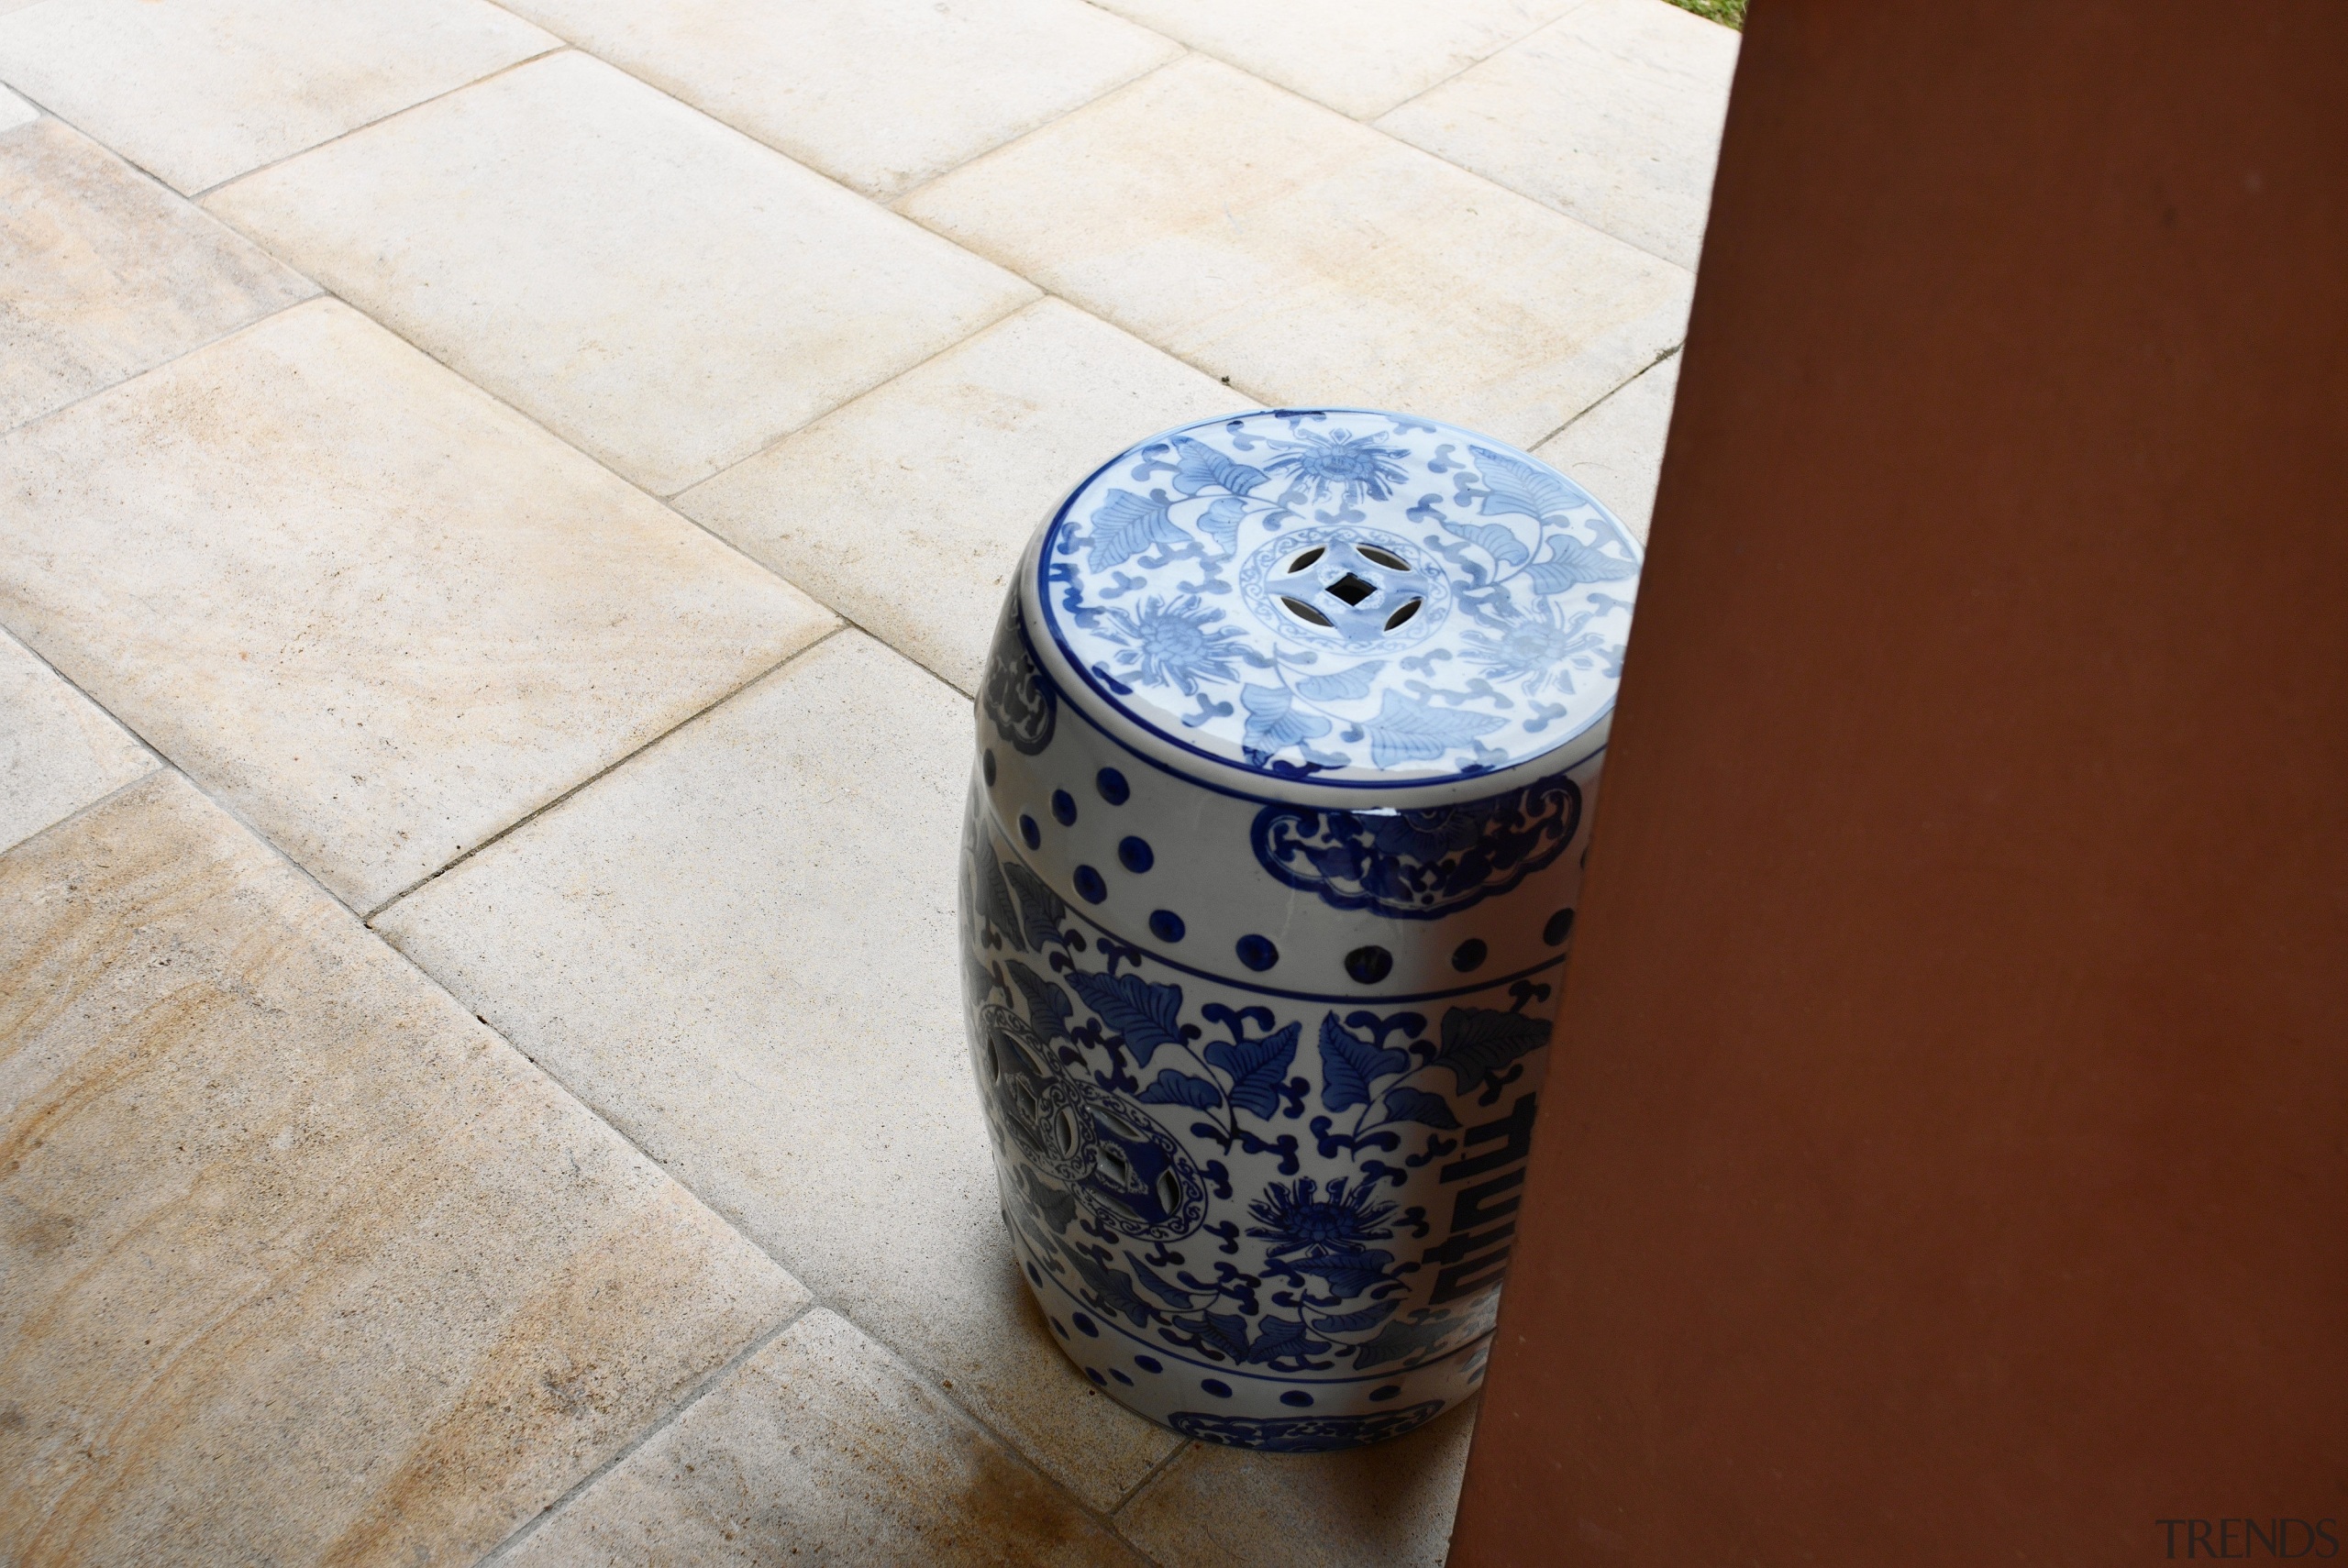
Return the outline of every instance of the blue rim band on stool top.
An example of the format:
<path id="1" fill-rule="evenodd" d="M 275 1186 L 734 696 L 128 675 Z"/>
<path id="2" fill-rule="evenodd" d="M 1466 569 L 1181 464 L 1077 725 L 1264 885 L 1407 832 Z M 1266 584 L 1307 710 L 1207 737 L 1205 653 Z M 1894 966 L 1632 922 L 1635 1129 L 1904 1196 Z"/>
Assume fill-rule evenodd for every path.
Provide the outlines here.
<path id="1" fill-rule="evenodd" d="M 1065 1352 L 1107 1395 L 1188 1436 L 1280 1452 L 1345 1447 L 1400 1435 L 1468 1396 L 1479 1383 L 1510 1242 L 1642 554 L 1625 529 L 1578 485 L 1520 450 L 1439 422 L 1358 409 L 1265 411 L 1188 425 L 1138 444 L 1087 477 L 1038 530 L 1006 602 L 985 679 L 961 882 L 966 1010 L 1014 1252 Z"/>

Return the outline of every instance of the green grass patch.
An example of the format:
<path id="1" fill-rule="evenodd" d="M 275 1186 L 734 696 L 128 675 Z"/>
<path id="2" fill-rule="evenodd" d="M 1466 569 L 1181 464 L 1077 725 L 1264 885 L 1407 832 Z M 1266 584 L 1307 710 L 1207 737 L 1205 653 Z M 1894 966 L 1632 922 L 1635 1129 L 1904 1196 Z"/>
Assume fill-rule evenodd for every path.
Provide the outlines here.
<path id="1" fill-rule="evenodd" d="M 1670 0 L 1681 8 L 1732 28 L 1741 30 L 1746 15 L 1746 0 Z"/>

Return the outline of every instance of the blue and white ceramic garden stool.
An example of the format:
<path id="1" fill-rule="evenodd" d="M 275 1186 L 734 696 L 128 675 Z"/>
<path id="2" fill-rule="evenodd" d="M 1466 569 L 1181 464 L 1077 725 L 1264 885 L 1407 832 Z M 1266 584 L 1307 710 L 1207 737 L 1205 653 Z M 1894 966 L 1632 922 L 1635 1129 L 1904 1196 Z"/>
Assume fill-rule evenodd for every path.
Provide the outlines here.
<path id="1" fill-rule="evenodd" d="M 1264 411 L 1172 430 L 1121 454 L 1080 484 L 1032 540 L 1005 603 L 983 689 L 961 887 L 967 1017 L 1017 1264 L 1071 1359 L 1111 1397 L 1187 1436 L 1279 1451 L 1346 1447 L 1407 1432 L 1479 1385 L 1506 1264 L 1641 557 L 1618 520 L 1572 481 L 1522 451 L 1441 423 L 1368 410 Z"/>

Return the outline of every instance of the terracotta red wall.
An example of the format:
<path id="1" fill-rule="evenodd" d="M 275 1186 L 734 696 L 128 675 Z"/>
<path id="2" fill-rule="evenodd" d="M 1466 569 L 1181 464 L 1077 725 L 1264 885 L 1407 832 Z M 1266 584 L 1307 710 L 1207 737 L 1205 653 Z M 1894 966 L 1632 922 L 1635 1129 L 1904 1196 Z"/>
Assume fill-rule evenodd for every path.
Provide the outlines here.
<path id="1" fill-rule="evenodd" d="M 2130 1564 L 2168 1561 L 2162 1518 L 2348 1518 L 2348 14 L 2341 4 L 1852 5 L 1756 0 L 1737 80 L 1628 673 L 1517 1254 L 1455 1541 L 1453 1563 Z"/>

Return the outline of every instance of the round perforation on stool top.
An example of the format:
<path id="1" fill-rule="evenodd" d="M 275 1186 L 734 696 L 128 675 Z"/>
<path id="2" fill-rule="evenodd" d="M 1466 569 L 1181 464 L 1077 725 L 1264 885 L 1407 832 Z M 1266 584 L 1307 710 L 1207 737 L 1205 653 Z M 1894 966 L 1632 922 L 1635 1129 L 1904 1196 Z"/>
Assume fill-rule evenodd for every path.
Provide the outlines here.
<path id="1" fill-rule="evenodd" d="M 1418 644 L 1436 630 L 1452 596 L 1441 558 L 1396 535 L 1355 525 L 1322 525 L 1273 535 L 1240 565 L 1238 588 L 1246 605 L 1258 619 L 1273 623 L 1290 640 L 1354 654 L 1393 654 Z M 1423 615 L 1433 602 L 1436 613 Z"/>
<path id="2" fill-rule="evenodd" d="M 1311 641 L 1326 642 L 1319 634 L 1334 634 L 1346 648 L 1365 651 L 1389 645 L 1388 635 L 1414 621 L 1438 590 L 1427 566 L 1406 558 L 1396 551 L 1355 536 L 1295 548 L 1296 540 L 1271 539 L 1267 547 L 1287 558 L 1284 564 L 1259 567 L 1252 560 L 1243 572 L 1254 574 L 1254 589 L 1303 628 L 1299 635 Z M 1410 635 L 1412 643 L 1434 627 L 1430 621 Z"/>

